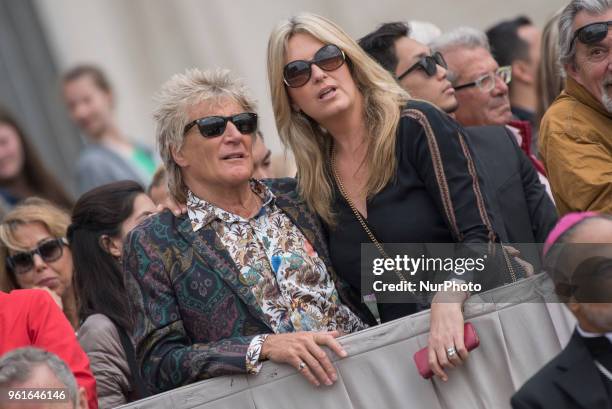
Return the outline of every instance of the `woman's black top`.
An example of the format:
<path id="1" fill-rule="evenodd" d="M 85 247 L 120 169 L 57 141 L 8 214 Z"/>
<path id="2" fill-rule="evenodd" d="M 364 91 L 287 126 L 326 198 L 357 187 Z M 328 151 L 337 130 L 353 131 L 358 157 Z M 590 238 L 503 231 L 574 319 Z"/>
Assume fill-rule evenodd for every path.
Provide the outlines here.
<path id="1" fill-rule="evenodd" d="M 461 125 L 432 105 L 422 101 L 410 101 L 404 109 L 398 126 L 396 151 L 397 165 L 397 176 L 380 192 L 367 201 L 367 224 L 380 243 L 444 243 L 461 242 L 470 243 L 487 242 L 492 239 L 492 228 L 488 227 L 490 216 L 480 190 L 482 182 L 470 168 L 471 160 L 465 152 L 467 148 L 460 139 Z M 335 186 L 335 199 L 333 207 L 338 221 L 335 227 L 325 226 L 328 234 L 331 259 L 336 272 L 354 287 L 357 293 L 361 293 L 361 243 L 372 243 L 346 201 Z M 416 312 L 416 304 L 379 304 L 378 308 L 383 322 Z M 432 155 L 439 155 L 444 168 L 435 165 Z M 449 206 L 455 221 L 449 219 L 445 210 L 445 204 Z M 440 188 L 442 179 L 446 180 L 448 192 Z"/>

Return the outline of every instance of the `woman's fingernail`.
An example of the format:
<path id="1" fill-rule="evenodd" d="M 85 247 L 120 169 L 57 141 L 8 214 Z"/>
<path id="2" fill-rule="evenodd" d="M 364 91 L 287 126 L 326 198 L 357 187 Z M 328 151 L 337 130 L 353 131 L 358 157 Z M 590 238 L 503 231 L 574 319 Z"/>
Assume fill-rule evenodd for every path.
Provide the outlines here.
<path id="1" fill-rule="evenodd" d="M 332 381 L 335 381 L 333 382 L 337 381 L 337 376 L 336 374 L 332 374 L 331 377 Z"/>
<path id="2" fill-rule="evenodd" d="M 342 357 L 346 357 L 348 354 L 343 348 L 340 352 L 340 356 Z"/>

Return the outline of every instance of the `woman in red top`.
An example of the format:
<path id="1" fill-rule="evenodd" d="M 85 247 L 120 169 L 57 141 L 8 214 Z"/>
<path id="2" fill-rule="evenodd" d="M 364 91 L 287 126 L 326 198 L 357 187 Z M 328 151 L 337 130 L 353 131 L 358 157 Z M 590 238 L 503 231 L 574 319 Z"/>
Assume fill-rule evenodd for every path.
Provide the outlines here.
<path id="1" fill-rule="evenodd" d="M 31 290 L 15 290 L 10 293 L 0 292 L 0 356 L 14 349 L 26 346 L 34 346 L 56 354 L 70 367 L 80 387 L 86 390 L 89 409 L 98 409 L 95 379 L 90 370 L 88 358 L 81 348 L 77 340 L 72 327 L 56 303 L 46 291 L 33 289 Z"/>

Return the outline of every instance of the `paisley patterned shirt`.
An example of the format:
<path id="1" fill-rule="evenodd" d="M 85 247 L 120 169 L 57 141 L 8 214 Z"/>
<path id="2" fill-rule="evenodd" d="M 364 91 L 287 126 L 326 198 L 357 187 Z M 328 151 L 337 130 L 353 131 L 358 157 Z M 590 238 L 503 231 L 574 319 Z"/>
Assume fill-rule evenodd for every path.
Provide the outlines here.
<path id="1" fill-rule="evenodd" d="M 275 333 L 283 333 L 301 331 L 326 331 L 337 330 L 343 333 L 349 333 L 368 327 L 348 307 L 341 303 L 333 281 L 323 261 L 302 233 L 276 204 L 274 195 L 263 183 L 253 179 L 250 188 L 261 198 L 263 205 L 255 216 L 247 219 L 219 208 L 199 198 L 189 190 L 187 202 L 188 215 L 194 232 L 210 223 L 231 256 L 240 272 L 240 282 L 249 286 L 262 311 L 266 320 Z M 259 357 L 266 334 L 253 338 L 247 356 L 247 368 L 250 373 L 257 373 L 260 367 Z"/>

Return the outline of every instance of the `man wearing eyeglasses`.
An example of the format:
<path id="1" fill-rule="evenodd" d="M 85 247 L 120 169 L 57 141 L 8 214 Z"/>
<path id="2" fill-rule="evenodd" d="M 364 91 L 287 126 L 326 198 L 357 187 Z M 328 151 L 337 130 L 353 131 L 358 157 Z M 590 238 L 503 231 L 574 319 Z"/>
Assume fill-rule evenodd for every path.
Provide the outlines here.
<path id="1" fill-rule="evenodd" d="M 567 74 L 566 88 L 547 111 L 542 121 L 540 131 L 540 151 L 548 173 L 558 209 L 561 214 L 576 211 L 598 211 L 606 213 L 612 213 L 612 29 L 612 0 L 573 0 L 562 12 L 559 23 L 560 60 Z"/>
<path id="2" fill-rule="evenodd" d="M 494 228 L 502 241 L 517 243 L 543 242 L 556 221 L 556 211 L 543 186 L 539 183 L 537 173 L 527 157 L 523 154 L 510 131 L 503 126 L 479 126 L 467 128 L 466 138 L 474 153 L 477 170 L 485 181 L 484 188 L 494 212 L 493 217 Z M 409 37 L 411 28 L 403 22 L 384 23 L 376 30 L 359 40 L 360 46 L 386 69 L 396 77 L 401 86 L 409 92 L 412 97 L 428 101 L 451 115 L 459 107 L 455 91 L 447 77 L 447 65 L 443 55 L 438 52 L 432 53 L 427 46 Z M 530 262 L 538 264 L 539 255 L 535 252 L 522 255 Z"/>
<path id="3" fill-rule="evenodd" d="M 508 126 L 516 138 L 519 145 L 528 157 L 538 172 L 539 181 L 546 186 L 547 192 L 552 199 L 552 194 L 543 164 L 532 154 L 531 149 L 532 128 L 530 122 L 513 120 L 509 97 L 509 90 L 508 85 L 512 78 L 512 70 L 511 66 L 500 67 L 492 56 L 486 35 L 481 31 L 467 27 L 460 27 L 437 38 L 431 45 L 432 49 L 443 53 L 448 64 L 449 78 L 453 84 L 460 107 L 455 112 L 455 116 L 458 122 L 465 126 L 476 126 L 495 125 Z"/>
<path id="4" fill-rule="evenodd" d="M 434 50 L 443 53 L 448 65 L 450 73 L 450 79 L 455 89 L 459 107 L 455 113 L 456 118 L 463 126 L 505 125 L 512 119 L 507 86 L 511 79 L 511 67 L 499 67 L 490 52 L 486 36 L 479 30 L 463 27 L 442 35 L 431 44 Z"/>

